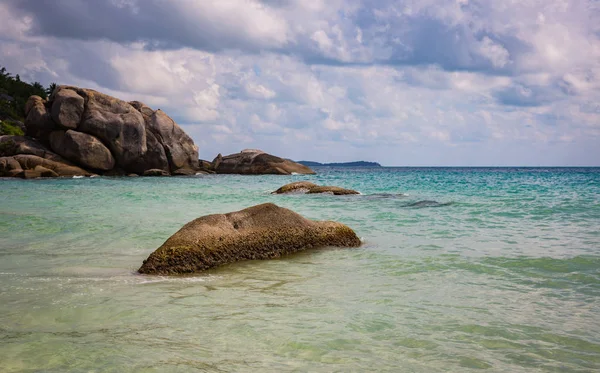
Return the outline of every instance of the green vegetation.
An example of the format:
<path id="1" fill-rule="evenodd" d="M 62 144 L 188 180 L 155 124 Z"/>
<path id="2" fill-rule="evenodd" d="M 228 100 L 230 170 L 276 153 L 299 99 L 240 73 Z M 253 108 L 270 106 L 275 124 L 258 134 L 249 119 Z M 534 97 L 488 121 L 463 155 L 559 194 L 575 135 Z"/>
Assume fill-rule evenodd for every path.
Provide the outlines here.
<path id="1" fill-rule="evenodd" d="M 50 96 L 54 91 L 57 87 L 57 84 L 53 82 L 49 86 L 46 90 L 47 95 Z"/>
<path id="2" fill-rule="evenodd" d="M 8 119 L 6 120 L 0 121 L 0 135 L 15 135 L 20 136 L 24 135 L 24 130 L 19 126 L 18 122 Z"/>
<path id="3" fill-rule="evenodd" d="M 45 99 L 48 97 L 48 93 L 57 86 L 53 82 L 47 89 L 40 82 L 29 83 L 23 82 L 18 74 L 14 76 L 7 72 L 6 68 L 2 67 L 0 69 L 0 134 L 19 135 L 23 134 L 24 111 L 26 102 L 31 95 L 38 95 Z"/>

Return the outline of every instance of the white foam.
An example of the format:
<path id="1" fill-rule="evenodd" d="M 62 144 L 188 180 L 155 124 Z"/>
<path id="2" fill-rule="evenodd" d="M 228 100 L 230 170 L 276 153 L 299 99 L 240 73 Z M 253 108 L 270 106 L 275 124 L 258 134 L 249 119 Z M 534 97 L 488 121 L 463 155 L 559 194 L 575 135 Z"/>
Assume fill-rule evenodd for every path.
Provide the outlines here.
<path id="1" fill-rule="evenodd" d="M 83 178 L 86 176 L 80 175 L 76 175 L 72 177 L 74 178 L 72 179 L 78 179 Z"/>
<path id="2" fill-rule="evenodd" d="M 141 285 L 145 284 L 162 283 L 194 283 L 205 282 L 221 278 L 221 276 L 210 275 L 206 276 L 175 277 L 161 276 L 156 276 L 158 277 L 142 275 L 136 279 L 134 283 Z"/>

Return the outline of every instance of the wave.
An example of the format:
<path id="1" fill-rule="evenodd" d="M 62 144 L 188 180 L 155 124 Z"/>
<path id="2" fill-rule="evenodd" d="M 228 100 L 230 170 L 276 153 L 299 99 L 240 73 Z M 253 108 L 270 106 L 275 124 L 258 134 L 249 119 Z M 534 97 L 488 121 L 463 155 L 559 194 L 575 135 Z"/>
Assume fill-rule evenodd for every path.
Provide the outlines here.
<path id="1" fill-rule="evenodd" d="M 80 179 L 86 177 L 82 175 L 76 175 L 71 178 L 76 179 Z"/>

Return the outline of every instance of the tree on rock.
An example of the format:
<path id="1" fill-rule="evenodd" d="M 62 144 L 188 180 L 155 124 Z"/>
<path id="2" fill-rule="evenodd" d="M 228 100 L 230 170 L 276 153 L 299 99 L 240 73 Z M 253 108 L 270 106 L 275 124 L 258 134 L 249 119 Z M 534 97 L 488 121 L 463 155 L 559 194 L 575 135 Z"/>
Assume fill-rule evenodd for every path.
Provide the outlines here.
<path id="1" fill-rule="evenodd" d="M 58 85 L 54 82 L 52 82 L 46 90 L 47 95 L 50 96 L 54 91 L 57 87 Z"/>

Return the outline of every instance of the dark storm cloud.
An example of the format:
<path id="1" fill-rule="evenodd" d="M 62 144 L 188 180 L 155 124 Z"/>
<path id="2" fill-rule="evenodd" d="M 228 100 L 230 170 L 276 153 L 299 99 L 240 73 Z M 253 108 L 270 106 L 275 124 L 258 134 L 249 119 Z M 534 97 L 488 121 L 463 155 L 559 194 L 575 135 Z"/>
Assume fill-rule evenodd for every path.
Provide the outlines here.
<path id="1" fill-rule="evenodd" d="M 20 15 L 32 17 L 32 27 L 30 31 L 33 35 L 84 40 L 108 40 L 119 43 L 144 42 L 144 47 L 149 50 L 165 50 L 186 47 L 212 52 L 234 49 L 250 52 L 268 50 L 278 53 L 294 55 L 311 64 L 338 65 L 365 65 L 372 64 L 411 65 L 425 65 L 436 64 L 446 70 L 462 70 L 489 71 L 495 74 L 506 74 L 510 72 L 510 65 L 496 66 L 475 48 L 486 37 L 507 49 L 509 54 L 523 48 L 515 39 L 507 41 L 500 36 L 489 34 L 474 33 L 467 24 L 449 25 L 446 21 L 425 15 L 397 16 L 382 20 L 375 13 L 391 13 L 389 7 L 393 2 L 382 1 L 361 3 L 356 12 L 337 14 L 336 25 L 342 30 L 344 41 L 348 49 L 346 57 L 326 53 L 318 48 L 310 32 L 294 34 L 292 41 L 270 40 L 262 35 L 250 35 L 255 25 L 242 25 L 231 23 L 235 18 L 216 17 L 208 12 L 192 12 L 189 3 L 176 4 L 157 0 L 133 1 L 75 0 L 8 0 L 13 9 Z M 302 20 L 283 10 L 291 8 L 293 2 L 289 0 L 263 0 L 261 4 L 268 9 L 282 10 L 280 16 L 288 22 L 301 24 Z M 363 41 L 356 42 L 357 27 L 361 29 Z"/>
<path id="2" fill-rule="evenodd" d="M 414 154 L 415 164 L 439 164 L 439 147 L 467 148 L 479 143 L 501 154 L 518 148 L 521 141 L 531 143 L 588 141 L 587 157 L 597 156 L 598 120 L 599 13 L 582 2 L 523 0 L 509 5 L 487 0 L 228 0 L 0 0 L 0 48 L 3 64 L 13 72 L 46 85 L 53 81 L 99 89 L 121 98 L 141 99 L 153 107 L 164 109 L 194 136 L 205 156 L 246 147 L 266 147 L 303 157 L 308 153 L 332 162 L 350 149 L 362 149 L 370 155 L 388 159 L 389 164 L 406 161 L 404 154 Z M 532 146 L 529 160 L 534 163 L 547 162 L 538 147 Z M 468 164 L 484 162 L 476 150 L 463 152 Z M 487 157 L 495 164 L 503 164 L 501 158 Z M 579 150 L 579 144 L 564 150 Z M 403 154 L 397 149 L 413 149 Z"/>
<path id="3" fill-rule="evenodd" d="M 184 7 L 171 6 L 169 2 L 156 0 L 148 0 L 136 2 L 93 0 L 7 0 L 11 7 L 20 15 L 32 17 L 33 21 L 30 32 L 34 35 L 85 40 L 109 40 L 119 43 L 146 42 L 147 49 L 174 49 L 186 47 L 209 51 L 217 51 L 227 49 L 238 49 L 256 51 L 267 43 L 247 35 L 242 28 L 227 24 L 211 18 L 211 14 L 186 14 Z"/>

